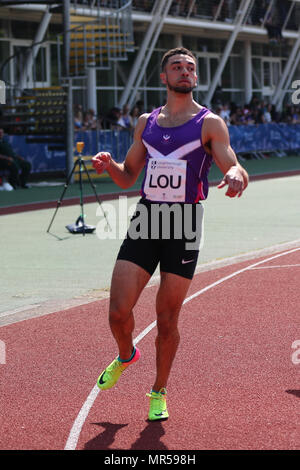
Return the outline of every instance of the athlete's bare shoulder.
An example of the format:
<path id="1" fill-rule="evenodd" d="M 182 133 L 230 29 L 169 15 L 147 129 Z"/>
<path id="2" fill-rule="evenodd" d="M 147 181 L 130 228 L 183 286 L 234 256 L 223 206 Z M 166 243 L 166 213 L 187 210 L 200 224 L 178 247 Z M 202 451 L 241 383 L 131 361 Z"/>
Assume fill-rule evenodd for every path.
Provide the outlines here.
<path id="1" fill-rule="evenodd" d="M 224 122 L 224 120 L 219 116 L 211 111 L 212 112 L 207 113 L 204 118 L 204 121 L 206 124 L 207 125 L 217 126 Z"/>
<path id="2" fill-rule="evenodd" d="M 204 118 L 202 133 L 203 142 L 206 142 L 211 139 L 212 136 L 216 136 L 220 134 L 223 134 L 228 132 L 227 126 L 225 122 L 221 117 L 217 115 L 212 112 L 209 112 Z"/>
<path id="3" fill-rule="evenodd" d="M 144 113 L 140 115 L 138 119 L 138 121 L 145 122 L 146 122 L 148 118 L 150 115 L 150 113 Z"/>
<path id="4" fill-rule="evenodd" d="M 145 113 L 141 115 L 140 115 L 138 119 L 137 123 L 135 127 L 135 132 L 134 130 L 135 137 L 141 136 L 141 135 L 145 128 L 147 121 L 147 120 L 150 115 L 150 113 Z"/>

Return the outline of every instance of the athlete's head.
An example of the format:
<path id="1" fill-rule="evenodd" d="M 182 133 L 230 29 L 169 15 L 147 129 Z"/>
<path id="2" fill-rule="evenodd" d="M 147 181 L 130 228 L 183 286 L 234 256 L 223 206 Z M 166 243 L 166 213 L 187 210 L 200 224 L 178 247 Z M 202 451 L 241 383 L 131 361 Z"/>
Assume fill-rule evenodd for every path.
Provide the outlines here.
<path id="1" fill-rule="evenodd" d="M 165 53 L 161 62 L 161 80 L 166 85 L 169 90 L 185 94 L 190 93 L 195 87 L 197 82 L 196 65 L 197 62 L 195 56 L 186 48 L 181 47 L 179 48 L 172 49 Z"/>

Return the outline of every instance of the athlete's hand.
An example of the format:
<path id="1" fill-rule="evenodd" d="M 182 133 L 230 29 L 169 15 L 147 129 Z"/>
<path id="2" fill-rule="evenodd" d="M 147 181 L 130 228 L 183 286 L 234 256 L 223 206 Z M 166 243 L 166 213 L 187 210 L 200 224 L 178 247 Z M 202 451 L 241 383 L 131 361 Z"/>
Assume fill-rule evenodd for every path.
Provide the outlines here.
<path id="1" fill-rule="evenodd" d="M 245 187 L 243 175 L 241 171 L 238 166 L 234 166 L 229 169 L 229 170 L 224 176 L 222 180 L 218 186 L 216 186 L 220 189 L 227 185 L 228 185 L 228 187 L 227 192 L 224 194 L 229 197 L 235 197 L 236 195 L 241 196 Z"/>
<path id="2" fill-rule="evenodd" d="M 92 159 L 92 164 L 98 174 L 100 174 L 104 172 L 109 166 L 111 161 L 111 157 L 110 153 L 106 152 L 99 152 L 99 153 L 95 155 Z"/>

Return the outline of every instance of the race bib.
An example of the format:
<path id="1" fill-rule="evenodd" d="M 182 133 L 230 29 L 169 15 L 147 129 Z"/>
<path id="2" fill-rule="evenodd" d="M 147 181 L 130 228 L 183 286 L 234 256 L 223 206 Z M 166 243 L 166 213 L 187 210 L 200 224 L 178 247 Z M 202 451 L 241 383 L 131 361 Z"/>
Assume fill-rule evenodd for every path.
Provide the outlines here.
<path id="1" fill-rule="evenodd" d="M 186 174 L 187 162 L 184 160 L 178 160 L 165 158 L 161 159 L 156 159 L 152 158 L 148 164 L 144 190 L 147 199 L 154 201 L 179 202 L 185 202 Z"/>

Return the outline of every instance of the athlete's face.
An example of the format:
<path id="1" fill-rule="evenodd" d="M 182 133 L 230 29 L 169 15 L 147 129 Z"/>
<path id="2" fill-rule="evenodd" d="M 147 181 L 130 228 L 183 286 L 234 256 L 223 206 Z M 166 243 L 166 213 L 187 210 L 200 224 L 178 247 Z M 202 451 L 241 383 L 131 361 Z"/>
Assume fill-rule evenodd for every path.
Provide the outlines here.
<path id="1" fill-rule="evenodd" d="M 197 83 L 196 65 L 194 59 L 191 57 L 183 54 L 179 54 L 170 57 L 165 67 L 165 71 L 161 73 L 161 78 L 162 82 L 166 85 L 169 90 L 185 94 L 190 93 L 195 87 Z"/>

